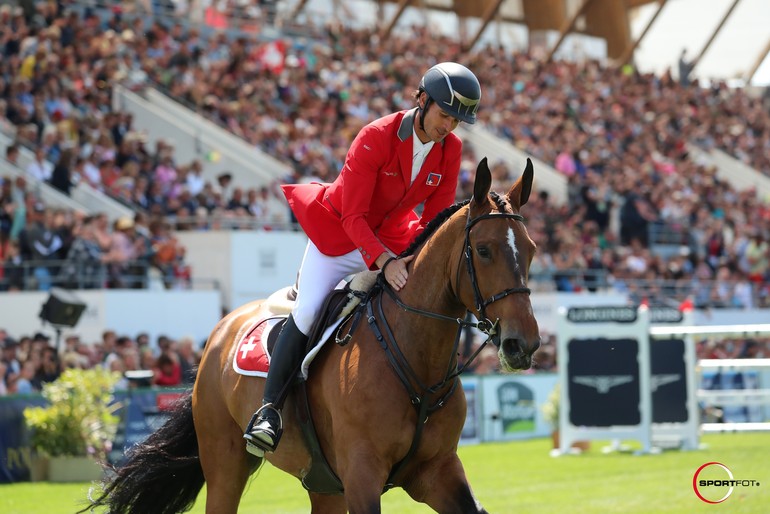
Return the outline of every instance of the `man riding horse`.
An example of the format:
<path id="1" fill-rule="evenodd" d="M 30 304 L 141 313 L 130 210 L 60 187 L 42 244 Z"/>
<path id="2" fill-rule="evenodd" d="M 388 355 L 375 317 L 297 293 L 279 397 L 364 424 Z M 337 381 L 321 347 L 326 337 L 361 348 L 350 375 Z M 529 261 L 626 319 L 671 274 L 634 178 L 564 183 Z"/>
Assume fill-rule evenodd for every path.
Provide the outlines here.
<path id="1" fill-rule="evenodd" d="M 275 451 L 282 433 L 281 409 L 297 369 L 304 355 L 310 329 L 329 291 L 347 275 L 368 269 L 379 269 L 390 286 L 397 292 L 404 286 L 408 277 L 407 266 L 413 257 L 396 258 L 436 215 L 454 202 L 462 151 L 462 142 L 453 132 L 460 122 L 475 123 L 481 96 L 480 85 L 475 75 L 463 65 L 444 61 L 432 67 L 425 73 L 415 94 L 417 108 L 391 114 L 370 123 L 359 132 L 347 154 L 344 166 L 336 180 L 330 184 L 284 185 L 283 189 L 290 206 L 309 239 L 298 277 L 296 302 L 276 342 L 264 391 L 262 405 L 254 415 L 244 435 L 249 452 Z M 424 203 L 422 215 L 418 216 L 413 209 Z"/>

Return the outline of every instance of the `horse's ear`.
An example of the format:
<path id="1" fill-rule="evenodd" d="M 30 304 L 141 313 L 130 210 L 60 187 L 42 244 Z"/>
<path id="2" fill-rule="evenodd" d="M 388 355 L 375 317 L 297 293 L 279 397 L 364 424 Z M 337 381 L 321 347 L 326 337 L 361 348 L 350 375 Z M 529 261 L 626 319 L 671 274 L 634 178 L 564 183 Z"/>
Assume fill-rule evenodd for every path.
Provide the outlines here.
<path id="1" fill-rule="evenodd" d="M 477 168 L 475 178 L 473 196 L 473 201 L 478 205 L 484 205 L 488 200 L 488 195 L 491 185 L 491 173 L 488 166 L 487 158 L 485 156 L 480 162 Z"/>
<path id="2" fill-rule="evenodd" d="M 532 189 L 534 171 L 533 170 L 533 165 L 530 158 L 527 158 L 527 161 L 525 169 L 522 175 L 514 184 L 508 194 L 509 201 L 517 210 L 527 203 Z"/>

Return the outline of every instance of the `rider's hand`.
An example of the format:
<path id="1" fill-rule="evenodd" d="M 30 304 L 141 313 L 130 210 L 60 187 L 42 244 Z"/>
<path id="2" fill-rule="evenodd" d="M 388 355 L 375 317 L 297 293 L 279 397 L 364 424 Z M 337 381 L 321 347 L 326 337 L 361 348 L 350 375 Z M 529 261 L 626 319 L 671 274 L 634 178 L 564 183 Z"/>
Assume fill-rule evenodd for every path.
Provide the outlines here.
<path id="1" fill-rule="evenodd" d="M 413 260 L 414 256 L 412 255 L 402 258 L 396 258 L 387 263 L 383 271 L 385 278 L 388 283 L 395 291 L 399 291 L 406 283 L 408 276 L 407 265 Z"/>

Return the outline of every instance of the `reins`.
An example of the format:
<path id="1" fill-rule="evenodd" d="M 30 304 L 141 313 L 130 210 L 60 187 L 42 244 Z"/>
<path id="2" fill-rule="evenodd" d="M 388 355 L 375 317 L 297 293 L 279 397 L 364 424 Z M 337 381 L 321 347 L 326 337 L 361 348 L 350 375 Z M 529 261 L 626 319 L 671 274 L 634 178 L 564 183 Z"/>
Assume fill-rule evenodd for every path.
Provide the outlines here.
<path id="1" fill-rule="evenodd" d="M 385 491 L 393 486 L 394 479 L 415 452 L 419 444 L 423 428 L 431 414 L 443 406 L 456 390 L 459 381 L 457 379 L 476 358 L 484 347 L 491 341 L 496 346 L 500 346 L 498 330 L 499 318 L 492 322 L 486 315 L 486 307 L 510 294 L 521 293 L 531 294 L 531 290 L 526 287 L 508 288 L 484 300 L 479 289 L 470 240 L 470 231 L 478 222 L 489 219 L 512 219 L 523 222 L 523 216 L 515 213 L 489 213 L 471 219 L 469 210 L 465 231 L 464 248 L 463 252 L 469 277 L 474 291 L 475 305 L 481 319 L 477 322 L 467 321 L 467 315 L 471 311 L 466 309 L 466 316 L 462 318 L 450 316 L 413 307 L 404 303 L 384 278 L 384 273 L 380 273 L 374 288 L 365 304 L 368 323 L 394 371 L 405 388 L 412 404 L 418 413 L 415 435 L 407 455 L 394 466 L 387 480 Z M 456 323 L 458 327 L 444 378 L 431 386 L 426 386 L 417 375 L 400 349 L 385 316 L 382 305 L 383 291 L 402 310 L 425 317 Z M 488 337 L 473 353 L 463 365 L 458 366 L 455 358 L 463 328 L 477 328 Z M 428 401 L 428 397 L 442 390 L 451 380 L 451 386 L 432 406 Z M 456 279 L 459 285 L 460 264 Z M 376 300 L 376 314 L 374 304 Z"/>

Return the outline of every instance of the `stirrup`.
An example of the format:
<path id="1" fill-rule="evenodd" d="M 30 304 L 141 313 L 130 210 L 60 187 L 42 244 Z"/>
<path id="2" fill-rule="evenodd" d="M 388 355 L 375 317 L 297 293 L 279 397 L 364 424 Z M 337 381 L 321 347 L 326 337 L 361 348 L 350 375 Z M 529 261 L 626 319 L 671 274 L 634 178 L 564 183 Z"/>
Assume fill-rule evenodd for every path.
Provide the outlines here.
<path id="1" fill-rule="evenodd" d="M 247 427 L 243 437 L 247 441 L 246 448 L 248 452 L 258 457 L 263 457 L 266 452 L 274 452 L 282 436 L 283 430 L 283 421 L 281 411 L 270 402 L 261 406 L 253 415 Z M 256 437 L 252 433 L 255 425 L 259 420 L 260 416 L 266 408 L 275 412 L 278 419 L 278 425 L 273 438 L 273 445 Z"/>

